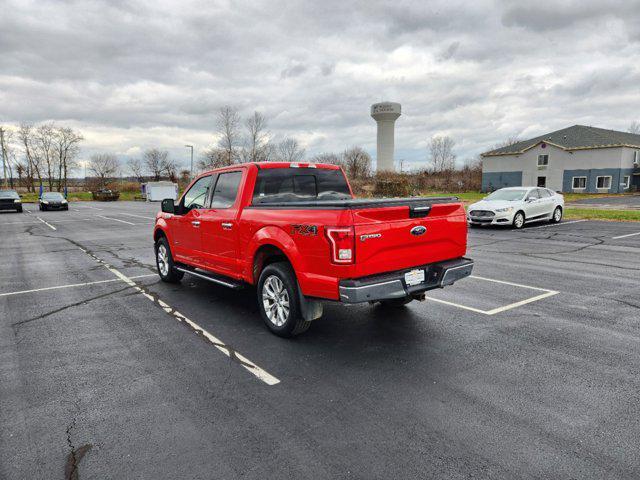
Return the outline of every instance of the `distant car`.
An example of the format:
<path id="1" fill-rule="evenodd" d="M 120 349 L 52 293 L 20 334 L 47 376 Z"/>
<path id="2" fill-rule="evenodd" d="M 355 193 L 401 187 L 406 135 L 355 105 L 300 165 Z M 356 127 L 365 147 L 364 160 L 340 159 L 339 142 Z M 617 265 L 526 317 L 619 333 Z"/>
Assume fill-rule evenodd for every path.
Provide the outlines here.
<path id="1" fill-rule="evenodd" d="M 482 200 L 468 207 L 467 220 L 471 226 L 488 225 L 510 225 L 518 229 L 522 228 L 526 222 L 546 221 L 557 223 L 562 220 L 564 205 L 564 196 L 549 189 L 537 187 L 510 187 L 495 191 Z"/>
<path id="2" fill-rule="evenodd" d="M 68 202 L 61 193 L 57 192 L 46 192 L 42 194 L 39 200 L 39 208 L 41 211 L 50 210 L 68 210 Z"/>
<path id="3" fill-rule="evenodd" d="M 14 210 L 19 213 L 23 211 L 22 203 L 19 195 L 16 191 L 12 190 L 0 190 L 0 210 Z"/>

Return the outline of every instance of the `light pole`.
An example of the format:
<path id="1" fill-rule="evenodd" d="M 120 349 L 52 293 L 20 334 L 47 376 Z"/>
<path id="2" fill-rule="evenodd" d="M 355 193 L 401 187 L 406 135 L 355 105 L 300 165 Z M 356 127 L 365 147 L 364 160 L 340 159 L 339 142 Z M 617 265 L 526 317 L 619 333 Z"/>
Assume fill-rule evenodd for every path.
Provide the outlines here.
<path id="1" fill-rule="evenodd" d="M 185 147 L 190 148 L 191 157 L 190 170 L 190 180 L 193 179 L 193 146 L 191 145 L 185 145 Z"/>

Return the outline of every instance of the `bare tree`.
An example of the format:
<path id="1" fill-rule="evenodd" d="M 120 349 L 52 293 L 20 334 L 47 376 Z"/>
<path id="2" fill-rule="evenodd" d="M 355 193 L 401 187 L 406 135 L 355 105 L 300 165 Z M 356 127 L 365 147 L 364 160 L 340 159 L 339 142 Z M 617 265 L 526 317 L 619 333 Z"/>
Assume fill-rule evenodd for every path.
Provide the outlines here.
<path id="1" fill-rule="evenodd" d="M 297 140 L 291 137 L 287 137 L 278 144 L 277 151 L 277 156 L 280 161 L 291 162 L 298 162 L 304 159 L 305 149 L 301 148 Z"/>
<path id="2" fill-rule="evenodd" d="M 176 161 L 168 157 L 168 152 L 164 151 L 162 152 L 165 154 L 160 166 L 163 173 L 173 182 L 177 181 L 177 166 Z"/>
<path id="3" fill-rule="evenodd" d="M 497 149 L 513 145 L 520 142 L 520 139 L 516 136 L 513 136 L 509 137 L 505 140 L 494 145 L 494 149 Z"/>
<path id="4" fill-rule="evenodd" d="M 10 156 L 9 150 L 10 150 L 9 144 L 11 133 L 9 130 L 4 127 L 0 126 L 0 155 L 2 158 L 3 180 L 3 186 L 6 188 L 8 185 L 7 181 L 11 182 L 11 187 L 13 187 L 12 179 L 12 175 L 9 156 Z"/>
<path id="5" fill-rule="evenodd" d="M 191 173 L 189 169 L 184 169 L 179 172 L 179 180 L 182 185 L 187 185 L 190 183 L 191 179 Z"/>
<path id="6" fill-rule="evenodd" d="M 27 175 L 27 189 L 32 192 L 35 191 L 34 178 L 37 178 L 41 185 L 42 180 L 39 157 L 37 156 L 36 149 L 34 145 L 34 129 L 32 125 L 23 122 L 18 129 L 18 139 L 23 149 L 27 163 L 26 177 Z"/>
<path id="7" fill-rule="evenodd" d="M 53 149 L 57 157 L 58 171 L 58 190 L 59 192 L 64 184 L 65 189 L 67 185 L 68 172 L 77 166 L 75 161 L 80 151 L 79 144 L 84 138 L 81 134 L 68 127 L 56 127 Z"/>
<path id="8" fill-rule="evenodd" d="M 225 152 L 226 160 L 226 165 L 230 165 L 236 162 L 238 158 L 237 148 L 240 142 L 240 135 L 239 130 L 240 118 L 237 111 L 233 107 L 226 105 L 219 110 L 217 121 L 217 132 L 220 136 L 218 146 Z"/>
<path id="9" fill-rule="evenodd" d="M 314 156 L 311 160 L 315 163 L 320 163 L 338 165 L 342 166 L 342 161 L 340 157 L 334 153 L 321 153 Z"/>
<path id="10" fill-rule="evenodd" d="M 217 168 L 228 165 L 227 160 L 227 155 L 225 150 L 219 148 L 213 147 L 204 151 L 204 152 L 197 164 L 199 170 L 202 171 Z"/>
<path id="11" fill-rule="evenodd" d="M 136 178 L 138 182 L 143 182 L 144 178 L 144 167 L 142 162 L 140 158 L 129 158 L 127 161 L 127 166 L 132 175 Z"/>
<path id="12" fill-rule="evenodd" d="M 103 153 L 101 154 L 95 154 L 90 157 L 90 161 L 89 168 L 94 176 L 98 177 L 101 189 L 105 187 L 108 180 L 116 175 L 119 169 L 120 165 L 118 158 L 113 154 Z"/>
<path id="13" fill-rule="evenodd" d="M 629 127 L 628 128 L 628 132 L 631 133 L 636 134 L 640 134 L 640 122 L 636 121 L 632 121 Z"/>
<path id="14" fill-rule="evenodd" d="M 49 186 L 49 190 L 53 192 L 54 173 L 56 169 L 56 163 L 57 159 L 55 149 L 55 144 L 57 132 L 54 123 L 46 123 L 37 127 L 35 131 L 35 145 L 37 154 L 43 162 L 46 169 L 47 179 Z"/>
<path id="15" fill-rule="evenodd" d="M 256 111 L 252 116 L 246 119 L 245 124 L 247 131 L 247 135 L 244 148 L 241 155 L 244 162 L 253 162 L 265 160 L 265 147 L 267 146 L 268 140 L 267 121 L 263 114 Z"/>
<path id="16" fill-rule="evenodd" d="M 450 172 L 454 169 L 455 163 L 455 155 L 453 152 L 453 147 L 455 146 L 455 142 L 450 136 L 433 136 L 430 141 L 429 152 L 432 171 L 436 173 L 443 172 Z"/>
<path id="17" fill-rule="evenodd" d="M 370 155 L 360 147 L 355 146 L 343 151 L 341 163 L 347 175 L 351 179 L 357 179 L 369 177 L 371 173 L 371 167 L 372 161 Z"/>
<path id="18" fill-rule="evenodd" d="M 166 163 L 168 159 L 168 152 L 153 148 L 146 150 L 143 154 L 143 160 L 145 165 L 147 169 L 153 176 L 155 181 L 159 181 L 165 167 Z"/>
<path id="19" fill-rule="evenodd" d="M 16 166 L 16 172 L 18 176 L 18 186 L 22 187 L 23 186 L 23 182 L 22 178 L 26 171 L 26 166 L 22 163 L 17 163 Z"/>

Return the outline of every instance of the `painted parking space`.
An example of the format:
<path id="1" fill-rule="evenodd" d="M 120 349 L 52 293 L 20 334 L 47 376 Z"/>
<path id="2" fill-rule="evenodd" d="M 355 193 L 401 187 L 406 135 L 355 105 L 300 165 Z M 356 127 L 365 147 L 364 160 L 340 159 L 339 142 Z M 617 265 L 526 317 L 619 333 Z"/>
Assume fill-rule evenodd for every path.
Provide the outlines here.
<path id="1" fill-rule="evenodd" d="M 518 308 L 523 308 L 535 302 L 540 301 L 559 294 L 560 292 L 540 287 L 480 276 L 474 275 L 456 284 L 455 292 L 451 289 L 436 290 L 427 292 L 427 301 L 439 303 L 447 306 L 485 315 L 494 315 Z"/>

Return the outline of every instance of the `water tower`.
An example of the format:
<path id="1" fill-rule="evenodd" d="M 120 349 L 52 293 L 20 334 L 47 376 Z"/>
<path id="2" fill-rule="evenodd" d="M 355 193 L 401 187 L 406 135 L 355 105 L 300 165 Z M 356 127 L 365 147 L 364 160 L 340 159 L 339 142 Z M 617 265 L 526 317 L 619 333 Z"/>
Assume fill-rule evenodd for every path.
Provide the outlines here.
<path id="1" fill-rule="evenodd" d="M 401 104 L 393 102 L 382 102 L 371 105 L 371 115 L 377 123 L 377 158 L 376 163 L 377 167 L 377 171 L 395 171 L 394 158 L 394 134 L 395 122 L 401 114 Z"/>

